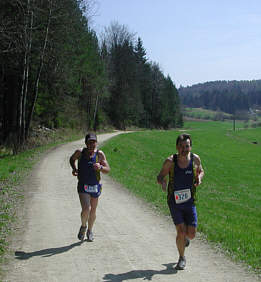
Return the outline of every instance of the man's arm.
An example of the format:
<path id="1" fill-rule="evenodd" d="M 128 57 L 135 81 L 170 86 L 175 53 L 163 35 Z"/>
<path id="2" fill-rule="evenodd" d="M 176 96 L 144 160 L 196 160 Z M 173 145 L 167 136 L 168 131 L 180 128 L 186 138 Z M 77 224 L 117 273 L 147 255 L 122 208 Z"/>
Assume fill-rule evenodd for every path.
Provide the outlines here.
<path id="1" fill-rule="evenodd" d="M 196 167 L 196 181 L 195 185 L 197 186 L 201 184 L 204 174 L 204 172 L 201 162 L 200 157 L 198 155 L 194 154 L 195 159 L 194 159 Z"/>
<path id="2" fill-rule="evenodd" d="M 99 156 L 98 154 L 98 163 L 95 163 L 94 165 L 94 169 L 97 170 L 98 170 L 105 174 L 109 173 L 110 169 L 110 167 L 107 161 L 105 154 L 100 150 L 98 152 Z"/>
<path id="3" fill-rule="evenodd" d="M 157 183 L 161 185 L 162 186 L 162 190 L 165 191 L 166 191 L 166 187 L 167 185 L 165 177 L 169 174 L 172 163 L 172 157 L 168 157 L 164 162 L 162 167 L 157 177 Z"/>
<path id="4" fill-rule="evenodd" d="M 79 175 L 78 174 L 78 169 L 76 168 L 75 161 L 79 159 L 81 155 L 81 151 L 80 150 L 76 150 L 72 156 L 70 157 L 69 161 L 72 168 L 72 174 L 75 176 Z"/>

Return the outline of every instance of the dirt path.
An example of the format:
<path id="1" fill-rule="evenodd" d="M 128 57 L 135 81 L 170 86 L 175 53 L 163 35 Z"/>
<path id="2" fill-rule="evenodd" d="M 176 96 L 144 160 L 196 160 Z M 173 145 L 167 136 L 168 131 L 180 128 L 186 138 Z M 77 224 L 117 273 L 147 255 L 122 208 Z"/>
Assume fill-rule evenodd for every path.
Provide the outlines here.
<path id="1" fill-rule="evenodd" d="M 230 282 L 249 281 L 260 281 L 257 277 L 248 273 L 239 266 L 232 263 L 198 239 L 193 240 L 186 253 L 187 261 L 187 268 L 183 271 L 175 271 L 173 267 L 177 261 L 178 255 L 175 245 L 175 229 L 170 218 L 159 215 L 150 207 L 130 194 L 125 188 L 111 180 L 108 176 L 103 176 L 103 191 L 97 212 L 97 219 L 94 230 L 95 241 L 80 243 L 77 238 L 77 234 L 80 224 L 80 207 L 76 187 L 76 178 L 72 177 L 68 161 L 69 157 L 75 149 L 83 146 L 83 140 L 62 146 L 48 153 L 37 166 L 29 180 L 26 205 L 28 211 L 21 217 L 21 224 L 17 228 L 17 238 L 14 238 L 13 253 L 10 264 L 7 269 L 6 281 L 77 281 L 81 282 L 124 281 L 142 281 L 146 280 L 157 281 L 193 282 L 202 281 L 226 281 Z M 112 136 L 112 134 L 99 135 L 99 143 Z"/>

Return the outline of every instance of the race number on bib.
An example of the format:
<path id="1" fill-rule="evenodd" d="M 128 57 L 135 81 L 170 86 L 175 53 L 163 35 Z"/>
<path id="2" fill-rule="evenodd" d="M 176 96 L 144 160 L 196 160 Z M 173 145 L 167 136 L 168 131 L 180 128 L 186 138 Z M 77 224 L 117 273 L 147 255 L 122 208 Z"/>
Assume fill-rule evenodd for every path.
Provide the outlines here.
<path id="1" fill-rule="evenodd" d="M 189 200 L 191 197 L 191 193 L 190 189 L 182 189 L 184 190 L 174 191 L 174 195 L 176 203 L 176 204 L 180 204 L 185 202 Z"/>
<path id="2" fill-rule="evenodd" d="M 86 192 L 93 193 L 97 193 L 98 191 L 98 185 L 84 185 L 84 189 Z"/>

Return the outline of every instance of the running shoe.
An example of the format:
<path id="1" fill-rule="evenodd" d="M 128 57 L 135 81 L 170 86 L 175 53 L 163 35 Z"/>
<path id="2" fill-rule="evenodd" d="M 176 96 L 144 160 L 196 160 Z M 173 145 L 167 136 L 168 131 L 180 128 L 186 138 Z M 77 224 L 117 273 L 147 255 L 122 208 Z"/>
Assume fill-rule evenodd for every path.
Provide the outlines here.
<path id="1" fill-rule="evenodd" d="M 186 236 L 185 241 L 185 247 L 188 247 L 190 245 L 190 241 Z"/>
<path id="2" fill-rule="evenodd" d="M 78 234 L 78 239 L 82 241 L 84 240 L 84 238 L 86 230 L 87 227 L 85 226 L 86 227 L 81 226 Z"/>
<path id="3" fill-rule="evenodd" d="M 178 270 L 184 270 L 186 265 L 186 260 L 184 255 L 183 257 L 181 256 L 180 255 L 179 260 L 175 268 Z"/>
<path id="4" fill-rule="evenodd" d="M 86 233 L 88 241 L 92 241 L 91 242 L 95 239 L 94 238 L 92 231 L 88 230 L 87 231 L 87 235 Z"/>

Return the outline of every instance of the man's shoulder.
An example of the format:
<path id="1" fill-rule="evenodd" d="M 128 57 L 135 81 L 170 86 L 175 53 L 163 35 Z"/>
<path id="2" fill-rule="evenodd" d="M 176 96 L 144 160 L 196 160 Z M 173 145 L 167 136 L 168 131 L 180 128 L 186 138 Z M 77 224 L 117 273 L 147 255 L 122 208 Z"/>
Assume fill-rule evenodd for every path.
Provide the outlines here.
<path id="1" fill-rule="evenodd" d="M 177 153 L 175 153 L 171 155 L 167 158 L 171 161 L 172 162 L 173 162 L 177 160 Z"/>
<path id="2" fill-rule="evenodd" d="M 104 158 L 105 156 L 104 152 L 103 151 L 98 149 L 97 152 L 98 157 L 100 157 Z"/>
<path id="3" fill-rule="evenodd" d="M 171 161 L 173 158 L 173 156 L 171 155 L 167 157 L 166 160 L 167 161 Z"/>
<path id="4" fill-rule="evenodd" d="M 169 156 L 168 156 L 166 160 L 164 161 L 168 163 L 173 163 L 176 158 L 175 155 L 177 154 L 173 154 Z"/>
<path id="5" fill-rule="evenodd" d="M 193 152 L 190 153 L 193 154 L 193 158 L 200 159 L 199 155 Z"/>
<path id="6" fill-rule="evenodd" d="M 73 156 L 78 157 L 80 157 L 82 152 L 82 150 L 79 149 L 75 150 L 74 154 L 73 155 Z"/>
<path id="7" fill-rule="evenodd" d="M 192 153 L 193 155 L 193 159 L 196 164 L 200 163 L 200 158 L 198 154 Z"/>

